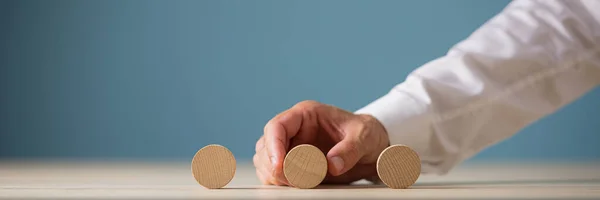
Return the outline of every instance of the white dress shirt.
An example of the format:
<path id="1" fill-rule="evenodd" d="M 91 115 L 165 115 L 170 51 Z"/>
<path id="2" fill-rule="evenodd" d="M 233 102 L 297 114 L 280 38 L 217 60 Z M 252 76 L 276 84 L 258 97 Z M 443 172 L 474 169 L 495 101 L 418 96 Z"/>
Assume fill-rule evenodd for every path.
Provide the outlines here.
<path id="1" fill-rule="evenodd" d="M 411 147 L 421 156 L 423 173 L 445 174 L 455 166 L 483 149 L 511 136 L 538 119 L 550 114 L 585 94 L 600 84 L 600 0 L 518 0 L 512 2 L 503 10 L 483 25 L 467 38 L 451 48 L 446 55 L 427 63 L 410 73 L 407 78 L 386 94 L 360 109 L 355 113 L 370 114 L 380 121 L 387 130 L 391 144 L 403 144 Z"/>

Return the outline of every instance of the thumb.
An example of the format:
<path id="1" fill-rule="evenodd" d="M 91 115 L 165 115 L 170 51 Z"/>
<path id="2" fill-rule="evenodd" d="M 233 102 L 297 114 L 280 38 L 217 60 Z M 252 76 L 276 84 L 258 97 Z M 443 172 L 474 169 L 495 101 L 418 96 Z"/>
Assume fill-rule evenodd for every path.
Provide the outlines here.
<path id="1" fill-rule="evenodd" d="M 338 176 L 344 173 L 353 168 L 355 164 L 359 161 L 364 154 L 363 148 L 361 142 L 358 138 L 346 137 L 341 141 L 334 146 L 327 154 L 328 164 L 329 173 L 334 176 Z"/>

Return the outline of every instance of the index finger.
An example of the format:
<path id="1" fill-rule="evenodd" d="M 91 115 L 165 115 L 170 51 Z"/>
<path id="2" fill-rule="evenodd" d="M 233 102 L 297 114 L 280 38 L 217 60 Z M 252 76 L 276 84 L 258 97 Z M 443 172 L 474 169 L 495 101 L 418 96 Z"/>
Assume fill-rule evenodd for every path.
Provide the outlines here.
<path id="1" fill-rule="evenodd" d="M 289 140 L 297 134 L 301 126 L 303 117 L 302 112 L 303 111 L 293 108 L 278 115 L 268 122 L 264 131 L 265 146 L 270 160 L 273 167 L 273 176 L 281 180 L 285 180 L 283 173 L 283 161 L 289 144 Z"/>

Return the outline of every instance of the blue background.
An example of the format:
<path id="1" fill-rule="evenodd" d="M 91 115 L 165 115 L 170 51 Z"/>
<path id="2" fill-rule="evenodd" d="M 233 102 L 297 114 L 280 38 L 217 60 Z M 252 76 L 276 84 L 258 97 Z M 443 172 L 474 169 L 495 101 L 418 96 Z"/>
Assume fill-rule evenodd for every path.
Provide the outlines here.
<path id="1" fill-rule="evenodd" d="M 59 1 L 0 1 L 0 158 L 151 159 L 191 159 L 196 150 L 209 143 L 218 143 L 231 148 L 239 159 L 251 158 L 256 140 L 262 133 L 263 126 L 270 118 L 301 100 L 310 99 L 338 106 L 348 110 L 355 110 L 384 94 L 415 68 L 441 55 L 502 9 L 509 1 L 473 1 L 326 0 L 279 1 L 271 0 L 243 1 L 239 0 L 159 1 Z M 474 159 L 598 159 L 600 155 L 600 90 L 596 89 L 579 100 L 527 128 L 515 136 L 482 152 Z"/>

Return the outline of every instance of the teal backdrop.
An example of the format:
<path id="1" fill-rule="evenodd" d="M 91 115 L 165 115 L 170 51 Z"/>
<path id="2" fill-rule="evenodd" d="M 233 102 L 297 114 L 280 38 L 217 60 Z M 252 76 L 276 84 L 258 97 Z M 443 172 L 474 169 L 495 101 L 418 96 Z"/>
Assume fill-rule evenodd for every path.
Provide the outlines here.
<path id="1" fill-rule="evenodd" d="M 441 55 L 502 9 L 509 1 L 454 0 L 450 1 L 426 0 L 305 0 L 297 1 L 256 0 L 138 1 L 132 0 L 4 1 L 0 5 L 0 158 L 9 159 L 49 158 L 72 159 L 190 159 L 197 150 L 207 144 L 218 143 L 229 147 L 239 159 L 250 159 L 253 154 L 255 141 L 262 134 L 263 126 L 270 118 L 301 100 L 312 99 L 353 111 L 384 94 L 415 68 Z M 577 101 L 525 129 L 521 133 L 478 154 L 474 159 L 598 160 L 600 153 L 600 90 L 596 89 Z"/>

